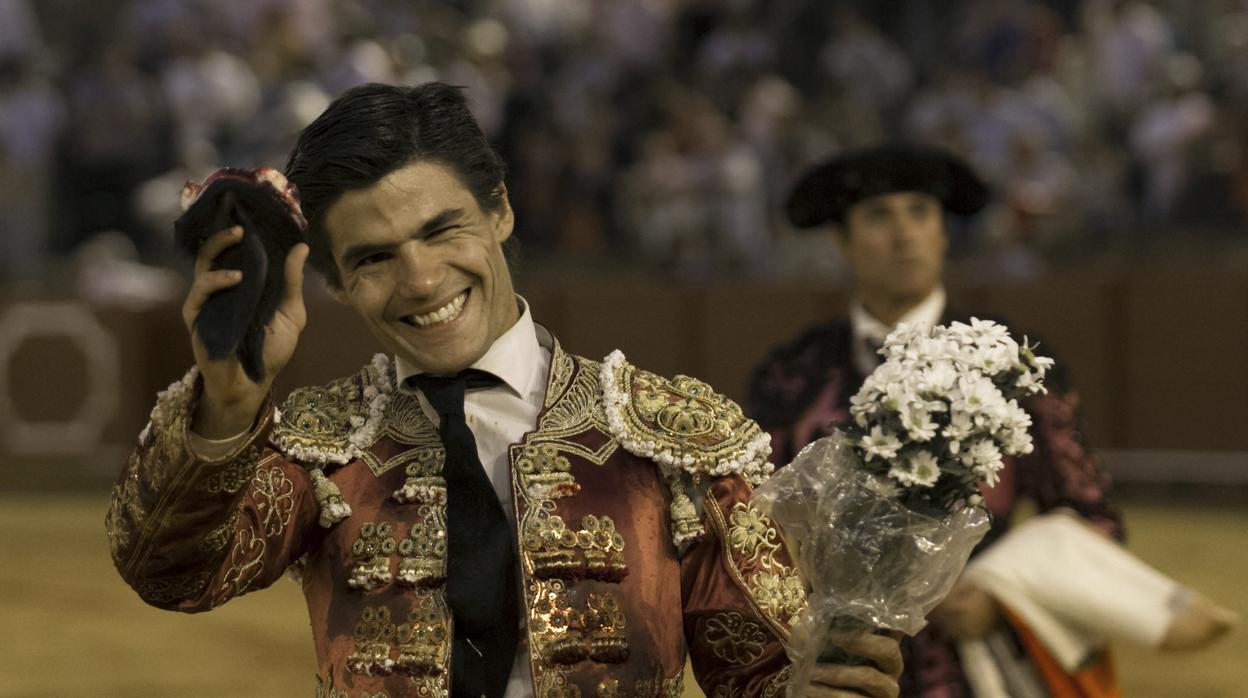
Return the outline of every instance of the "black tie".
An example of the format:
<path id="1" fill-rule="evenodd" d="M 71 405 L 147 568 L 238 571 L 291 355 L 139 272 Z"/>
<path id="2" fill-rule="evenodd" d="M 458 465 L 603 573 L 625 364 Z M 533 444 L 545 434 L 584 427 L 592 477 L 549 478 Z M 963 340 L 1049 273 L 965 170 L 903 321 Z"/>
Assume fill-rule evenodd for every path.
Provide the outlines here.
<path id="1" fill-rule="evenodd" d="M 515 580 L 515 557 L 511 529 L 496 493 L 484 471 L 473 434 L 464 417 L 464 391 L 496 385 L 499 379 L 482 371 L 468 369 L 451 378 L 420 374 L 412 378 L 441 418 L 440 435 L 446 454 L 443 472 L 447 489 L 447 574 L 446 597 L 454 618 L 452 660 L 452 698 L 502 698 L 507 685 L 518 640 L 518 615 Z"/>

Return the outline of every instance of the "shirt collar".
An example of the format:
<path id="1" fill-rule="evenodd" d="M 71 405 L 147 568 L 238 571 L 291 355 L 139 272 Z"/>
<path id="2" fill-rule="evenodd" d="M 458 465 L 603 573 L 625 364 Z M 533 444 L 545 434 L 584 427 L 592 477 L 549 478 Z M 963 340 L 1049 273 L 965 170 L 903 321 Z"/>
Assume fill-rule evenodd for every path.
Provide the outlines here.
<path id="1" fill-rule="evenodd" d="M 904 323 L 913 326 L 918 326 L 925 330 L 929 330 L 940 322 L 946 303 L 946 293 L 942 286 L 938 286 L 922 301 L 903 315 L 894 326 L 884 324 L 869 313 L 860 301 L 856 299 L 850 303 L 849 315 L 855 341 L 859 342 L 866 339 L 871 339 L 882 344 L 887 335 L 897 326 Z"/>
<path id="2" fill-rule="evenodd" d="M 521 311 L 519 318 L 514 325 L 498 337 L 483 356 L 469 367 L 487 372 L 497 377 L 520 396 L 526 396 L 532 388 L 533 374 L 531 367 L 541 359 L 540 347 L 537 332 L 527 302 L 517 294 L 516 299 Z M 395 361 L 397 375 L 401 389 L 408 391 L 407 379 L 424 372 L 397 355 Z"/>

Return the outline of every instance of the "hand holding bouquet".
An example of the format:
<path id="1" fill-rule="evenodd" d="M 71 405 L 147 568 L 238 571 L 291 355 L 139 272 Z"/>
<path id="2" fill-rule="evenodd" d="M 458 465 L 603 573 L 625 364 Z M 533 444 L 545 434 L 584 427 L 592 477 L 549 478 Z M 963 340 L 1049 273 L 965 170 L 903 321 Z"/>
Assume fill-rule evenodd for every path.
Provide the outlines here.
<path id="1" fill-rule="evenodd" d="M 1001 324 L 973 319 L 969 325 L 955 322 L 927 333 L 902 325 L 889 336 L 880 352 L 886 359 L 851 400 L 852 423 L 843 425 L 837 434 L 814 442 L 755 491 L 754 502 L 783 528 L 799 569 L 810 588 L 808 609 L 795 627 L 788 649 L 795 668 L 789 686 L 802 686 L 834 630 L 886 628 L 913 635 L 925 625 L 925 616 L 950 591 L 973 548 L 988 530 L 988 515 L 979 505 L 979 484 L 994 485 L 1005 456 L 1031 452 L 1030 418 L 1017 401 L 1044 390 L 1042 381 L 1053 360 L 1034 355 L 1033 347 L 1015 342 Z"/>

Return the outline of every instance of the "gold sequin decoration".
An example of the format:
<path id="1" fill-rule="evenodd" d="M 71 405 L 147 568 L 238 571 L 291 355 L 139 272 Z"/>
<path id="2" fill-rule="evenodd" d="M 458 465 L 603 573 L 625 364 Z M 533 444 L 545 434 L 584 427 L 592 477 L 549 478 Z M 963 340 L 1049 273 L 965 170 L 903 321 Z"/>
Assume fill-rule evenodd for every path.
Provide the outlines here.
<path id="1" fill-rule="evenodd" d="M 559 578 L 569 580 L 588 578 L 602 581 L 619 582 L 627 576 L 628 570 L 623 553 L 625 544 L 611 517 L 588 515 L 583 517 L 580 530 L 574 531 L 568 528 L 561 516 L 555 513 L 557 505 L 551 500 L 537 500 L 530 504 L 530 508 L 526 513 L 521 548 L 531 566 L 532 574 L 539 579 Z"/>
<path id="2" fill-rule="evenodd" d="M 589 658 L 598 663 L 622 663 L 628 660 L 629 654 L 626 618 L 616 595 L 608 593 L 589 593 L 583 618 L 584 631 L 587 636 Z"/>
<path id="3" fill-rule="evenodd" d="M 668 487 L 672 497 L 670 508 L 670 520 L 672 527 L 673 540 L 682 542 L 697 540 L 706 533 L 700 517 L 693 502 L 685 491 L 686 484 L 680 472 L 674 472 L 667 479 Z"/>
<path id="4" fill-rule="evenodd" d="M 407 622 L 396 626 L 395 635 L 399 654 L 395 669 L 411 676 L 441 676 L 449 658 L 450 635 L 449 618 L 445 611 L 430 598 L 424 598 L 419 605 L 409 611 Z"/>
<path id="5" fill-rule="evenodd" d="M 566 584 L 560 579 L 541 580 L 533 579 L 529 581 L 530 599 L 530 636 L 536 644 L 535 653 L 545 661 L 565 665 L 571 665 L 586 659 L 588 655 L 584 640 L 581 613 L 570 607 Z"/>
<path id="6" fill-rule="evenodd" d="M 362 525 L 359 535 L 352 545 L 351 552 L 354 564 L 347 582 L 349 587 L 369 591 L 389 584 L 393 578 L 390 569 L 390 557 L 398 550 L 398 545 L 391 535 L 392 527 L 389 522 L 367 522 Z"/>
<path id="7" fill-rule="evenodd" d="M 613 678 L 606 678 L 599 682 L 597 686 L 595 695 L 599 698 L 622 698 L 622 694 L 618 680 Z"/>
<path id="8" fill-rule="evenodd" d="M 567 528 L 563 518 L 554 512 L 557 506 L 549 499 L 532 502 L 526 513 L 521 542 L 523 552 L 531 566 L 533 576 L 539 579 L 561 578 L 574 579 L 583 575 L 583 559 L 578 559 L 576 534 Z"/>
<path id="9" fill-rule="evenodd" d="M 558 447 L 551 443 L 526 444 L 521 447 L 519 456 L 514 461 L 516 469 L 523 482 L 526 489 L 539 493 L 541 498 L 554 498 L 576 494 L 580 489 L 570 472 L 571 464 L 567 457 L 559 453 Z"/>
<path id="10" fill-rule="evenodd" d="M 282 407 L 282 419 L 272 430 L 272 440 L 285 452 L 296 457 L 302 454 L 320 453 L 344 459 L 352 446 L 348 439 L 353 428 L 352 418 L 362 419 L 367 416 L 367 407 L 361 403 L 360 376 L 353 376 L 333 381 L 323 386 L 302 387 L 292 391 Z"/>
<path id="11" fill-rule="evenodd" d="M 399 584 L 420 588 L 431 588 L 439 586 L 446 581 L 446 565 L 447 545 L 444 509 L 433 505 L 421 506 L 419 513 L 420 518 L 410 526 L 408 536 L 398 543 L 399 569 L 396 579 Z"/>
<path id="12" fill-rule="evenodd" d="M 535 677 L 536 698 L 580 698 L 582 694 L 578 686 L 568 681 L 569 669 L 558 665 L 546 668 Z"/>
<path id="13" fill-rule="evenodd" d="M 618 442 L 608 436 L 609 430 L 605 416 L 602 387 L 599 381 L 600 363 L 591 360 L 566 354 L 557 347 L 551 367 L 566 366 L 567 376 L 552 376 L 547 395 L 547 409 L 541 416 L 538 430 L 532 433 L 526 443 L 538 442 L 556 444 L 560 450 L 574 454 L 597 465 L 603 465 L 619 446 Z M 592 449 L 569 437 L 595 433 L 602 434 L 599 447 Z"/>
<path id="14" fill-rule="evenodd" d="M 586 562 L 586 576 L 591 579 L 612 582 L 620 582 L 627 574 L 627 568 L 624 557 L 624 540 L 610 517 L 587 515 L 582 520 L 582 528 L 576 535 L 578 545 L 582 551 Z"/>
<path id="15" fill-rule="evenodd" d="M 442 476 L 445 459 L 445 450 L 440 446 L 406 451 L 387 462 L 387 467 L 392 463 L 404 465 L 405 479 L 403 486 L 393 493 L 393 498 L 401 503 L 443 504 L 445 500 L 445 482 Z"/>
<path id="16" fill-rule="evenodd" d="M 391 620 L 389 608 L 383 607 L 368 607 L 363 611 L 361 619 L 354 628 L 353 637 L 355 645 L 354 651 L 347 657 L 347 669 L 353 673 L 371 676 L 376 675 L 388 675 L 392 673 L 396 663 L 390 656 L 391 643 L 395 636 L 395 627 Z"/>
<path id="17" fill-rule="evenodd" d="M 545 408 L 551 408 L 556 401 L 560 397 L 571 378 L 574 371 L 574 359 L 562 349 L 556 340 L 552 358 L 548 387 L 545 399 Z"/>
<path id="18" fill-rule="evenodd" d="M 740 612 L 720 612 L 706 621 L 702 630 L 703 637 L 716 657 L 730 665 L 746 665 L 758 660 L 762 656 L 768 637 L 762 626 L 747 619 Z"/>

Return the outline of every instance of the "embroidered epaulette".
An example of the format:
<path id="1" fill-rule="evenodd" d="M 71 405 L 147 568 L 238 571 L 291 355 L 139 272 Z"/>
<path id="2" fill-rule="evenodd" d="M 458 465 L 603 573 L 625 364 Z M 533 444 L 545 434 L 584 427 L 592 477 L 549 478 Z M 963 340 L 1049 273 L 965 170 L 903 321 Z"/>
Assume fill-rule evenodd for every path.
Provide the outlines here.
<path id="1" fill-rule="evenodd" d="M 669 379 L 633 367 L 618 349 L 606 357 L 600 367 L 606 417 L 610 434 L 630 453 L 655 460 L 662 469 L 672 493 L 672 516 L 674 543 L 680 547 L 704 534 L 696 506 L 707 484 L 702 479 L 738 474 L 754 486 L 761 482 L 772 472 L 770 438 L 753 420 L 747 418 L 737 404 L 694 378 L 682 375 Z"/>
<path id="2" fill-rule="evenodd" d="M 770 475 L 770 437 L 752 420 L 747 418 L 736 403 L 711 389 L 707 384 L 687 376 L 676 376 L 670 380 L 637 368 L 627 362 L 619 350 L 609 354 L 601 365 L 601 376 L 607 420 L 613 436 L 630 452 L 653 459 L 662 465 L 682 469 L 697 480 L 704 476 L 741 475 L 754 486 Z"/>
<path id="3" fill-rule="evenodd" d="M 272 444 L 287 457 L 302 463 L 309 469 L 321 511 L 321 525 L 328 527 L 351 514 L 338 489 L 323 471 L 330 466 L 345 464 L 361 456 L 377 439 L 393 389 L 393 369 L 387 356 L 378 353 L 370 363 L 353 376 L 336 380 L 324 385 L 293 390 L 280 410 L 271 437 Z"/>

